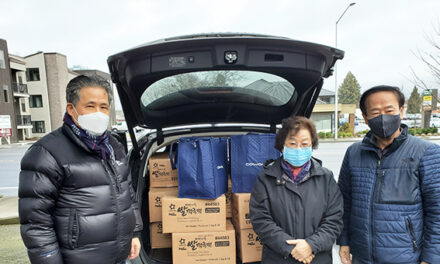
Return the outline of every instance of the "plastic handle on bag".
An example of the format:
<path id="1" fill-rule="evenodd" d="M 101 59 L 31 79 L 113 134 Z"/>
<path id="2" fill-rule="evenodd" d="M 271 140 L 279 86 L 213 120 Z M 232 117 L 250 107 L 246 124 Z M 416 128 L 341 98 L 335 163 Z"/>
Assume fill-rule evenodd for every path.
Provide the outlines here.
<path id="1" fill-rule="evenodd" d="M 172 143 L 170 147 L 170 154 L 169 154 L 171 166 L 174 171 L 177 167 L 176 168 L 177 162 L 177 143 Z M 175 153 L 172 152 L 174 152 L 173 149 L 175 148 Z M 174 146 L 176 145 L 176 149 Z"/>

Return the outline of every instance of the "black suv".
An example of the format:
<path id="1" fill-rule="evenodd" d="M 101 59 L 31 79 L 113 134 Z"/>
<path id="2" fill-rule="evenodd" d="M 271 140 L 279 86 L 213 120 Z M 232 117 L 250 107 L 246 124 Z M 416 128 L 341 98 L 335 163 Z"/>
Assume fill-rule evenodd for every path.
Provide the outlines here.
<path id="1" fill-rule="evenodd" d="M 122 105 L 133 146 L 129 154 L 134 186 L 144 222 L 144 230 L 141 236 L 142 249 L 139 257 L 132 263 L 172 263 L 171 249 L 151 249 L 150 243 L 148 205 L 149 175 L 148 161 L 152 154 L 169 149 L 170 144 L 177 141 L 180 137 L 195 136 L 227 136 L 251 132 L 262 133 L 275 133 L 282 119 L 293 115 L 310 116 L 323 84 L 324 79 L 332 74 L 332 70 L 337 60 L 343 58 L 345 52 L 331 47 L 274 36 L 246 34 L 202 34 L 164 39 L 146 44 L 108 57 L 108 63 L 112 79 L 116 86 Z M 149 129 L 149 133 L 137 140 L 134 131 L 135 126 Z"/>

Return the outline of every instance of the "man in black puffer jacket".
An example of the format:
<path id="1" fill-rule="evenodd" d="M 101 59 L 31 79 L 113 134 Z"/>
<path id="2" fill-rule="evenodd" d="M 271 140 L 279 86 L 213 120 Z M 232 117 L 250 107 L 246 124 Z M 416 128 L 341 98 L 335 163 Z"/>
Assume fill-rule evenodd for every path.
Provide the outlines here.
<path id="1" fill-rule="evenodd" d="M 111 88 L 107 81 L 97 76 L 85 76 L 81 75 L 71 80 L 67 86 L 66 96 L 67 102 L 67 110 L 62 127 L 47 135 L 31 146 L 22 159 L 19 188 L 19 213 L 21 225 L 21 235 L 26 246 L 31 263 L 52 264 L 83 264 L 88 263 L 111 264 L 124 263 L 127 257 L 132 259 L 138 256 L 140 248 L 139 239 L 135 236 L 135 232 L 142 230 L 142 222 L 132 188 L 130 170 L 122 147 L 107 131 L 109 111 L 111 99 Z"/>

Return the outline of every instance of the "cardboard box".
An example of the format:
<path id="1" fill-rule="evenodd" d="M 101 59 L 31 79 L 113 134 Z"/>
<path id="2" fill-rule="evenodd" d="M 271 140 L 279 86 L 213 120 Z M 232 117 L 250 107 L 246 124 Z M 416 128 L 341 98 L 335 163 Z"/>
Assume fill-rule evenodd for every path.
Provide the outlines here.
<path id="1" fill-rule="evenodd" d="M 177 169 L 172 171 L 171 164 L 169 157 L 169 152 L 164 152 L 162 153 L 157 153 L 151 156 L 149 160 L 149 169 L 150 183 L 150 187 L 173 187 L 178 186 L 178 176 Z"/>
<path id="2" fill-rule="evenodd" d="M 149 217 L 150 223 L 155 222 L 161 222 L 162 220 L 162 197 L 165 196 L 177 196 L 178 192 L 178 188 L 176 187 L 171 187 L 167 188 L 150 188 L 149 195 Z"/>
<path id="3" fill-rule="evenodd" d="M 171 234 L 164 234 L 162 231 L 162 225 L 161 221 L 156 223 L 150 223 L 150 228 L 151 248 L 155 249 L 162 248 L 171 248 L 172 246 L 172 239 Z"/>
<path id="4" fill-rule="evenodd" d="M 208 264 L 212 263 L 219 264 L 236 264 L 236 246 L 234 229 L 230 221 L 227 222 L 225 231 L 219 231 L 187 233 L 172 233 L 172 243 L 173 263 L 184 264 L 190 264 L 199 263 Z"/>
<path id="5" fill-rule="evenodd" d="M 223 195 L 214 200 L 193 199 L 185 198 L 178 198 L 175 196 L 166 196 L 162 198 L 162 213 L 163 233 L 186 232 L 220 231 L 226 230 L 226 214 L 225 195 Z"/>
<path id="6" fill-rule="evenodd" d="M 242 230 L 237 230 L 236 234 L 237 238 L 237 241 L 239 256 L 243 263 L 254 262 L 261 261 L 262 257 L 262 253 L 263 247 L 261 242 L 259 238 L 253 229 L 244 229 Z"/>
<path id="7" fill-rule="evenodd" d="M 229 176 L 228 181 L 228 190 L 226 194 L 225 193 L 226 199 L 226 216 L 227 218 L 231 218 L 232 216 L 232 186 L 231 179 Z"/>
<path id="8" fill-rule="evenodd" d="M 232 218 L 232 192 L 228 191 L 225 195 L 226 203 L 226 217 L 228 218 Z"/>
<path id="9" fill-rule="evenodd" d="M 232 196 L 232 221 L 237 230 L 246 229 L 252 229 L 252 225 L 250 219 L 249 203 L 250 201 L 250 193 L 233 193 Z"/>

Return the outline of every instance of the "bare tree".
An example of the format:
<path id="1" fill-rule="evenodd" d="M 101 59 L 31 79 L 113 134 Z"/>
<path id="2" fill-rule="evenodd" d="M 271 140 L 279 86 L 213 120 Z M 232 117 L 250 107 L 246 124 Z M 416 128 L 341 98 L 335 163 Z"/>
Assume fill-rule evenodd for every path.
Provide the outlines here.
<path id="1" fill-rule="evenodd" d="M 430 51 L 422 51 L 419 49 L 413 53 L 425 66 L 427 70 L 432 76 L 434 78 L 434 82 L 436 86 L 440 86 L 440 22 L 438 22 L 437 25 L 433 25 L 434 33 L 430 35 L 425 34 L 425 38 L 434 50 Z M 423 90 L 428 90 L 432 89 L 432 86 L 428 84 L 425 80 L 421 78 L 419 74 L 411 67 L 413 78 L 413 83 L 419 88 Z M 434 99 L 438 101 L 438 97 Z"/>
<path id="2" fill-rule="evenodd" d="M 425 34 L 425 38 L 428 43 L 432 48 L 428 51 L 421 51 L 420 49 L 412 53 L 425 65 L 425 69 L 430 73 L 434 80 L 433 84 L 426 83 L 428 82 L 421 77 L 411 66 L 411 70 L 413 77 L 413 82 L 416 87 L 420 88 L 424 91 L 431 91 L 434 85 L 438 87 L 440 84 L 440 20 L 437 25 L 433 25 L 434 34 Z M 430 123 L 432 108 L 431 111 L 423 111 L 424 117 L 423 127 L 429 127 Z M 436 102 L 440 102 L 437 94 L 432 94 L 432 100 Z"/>

